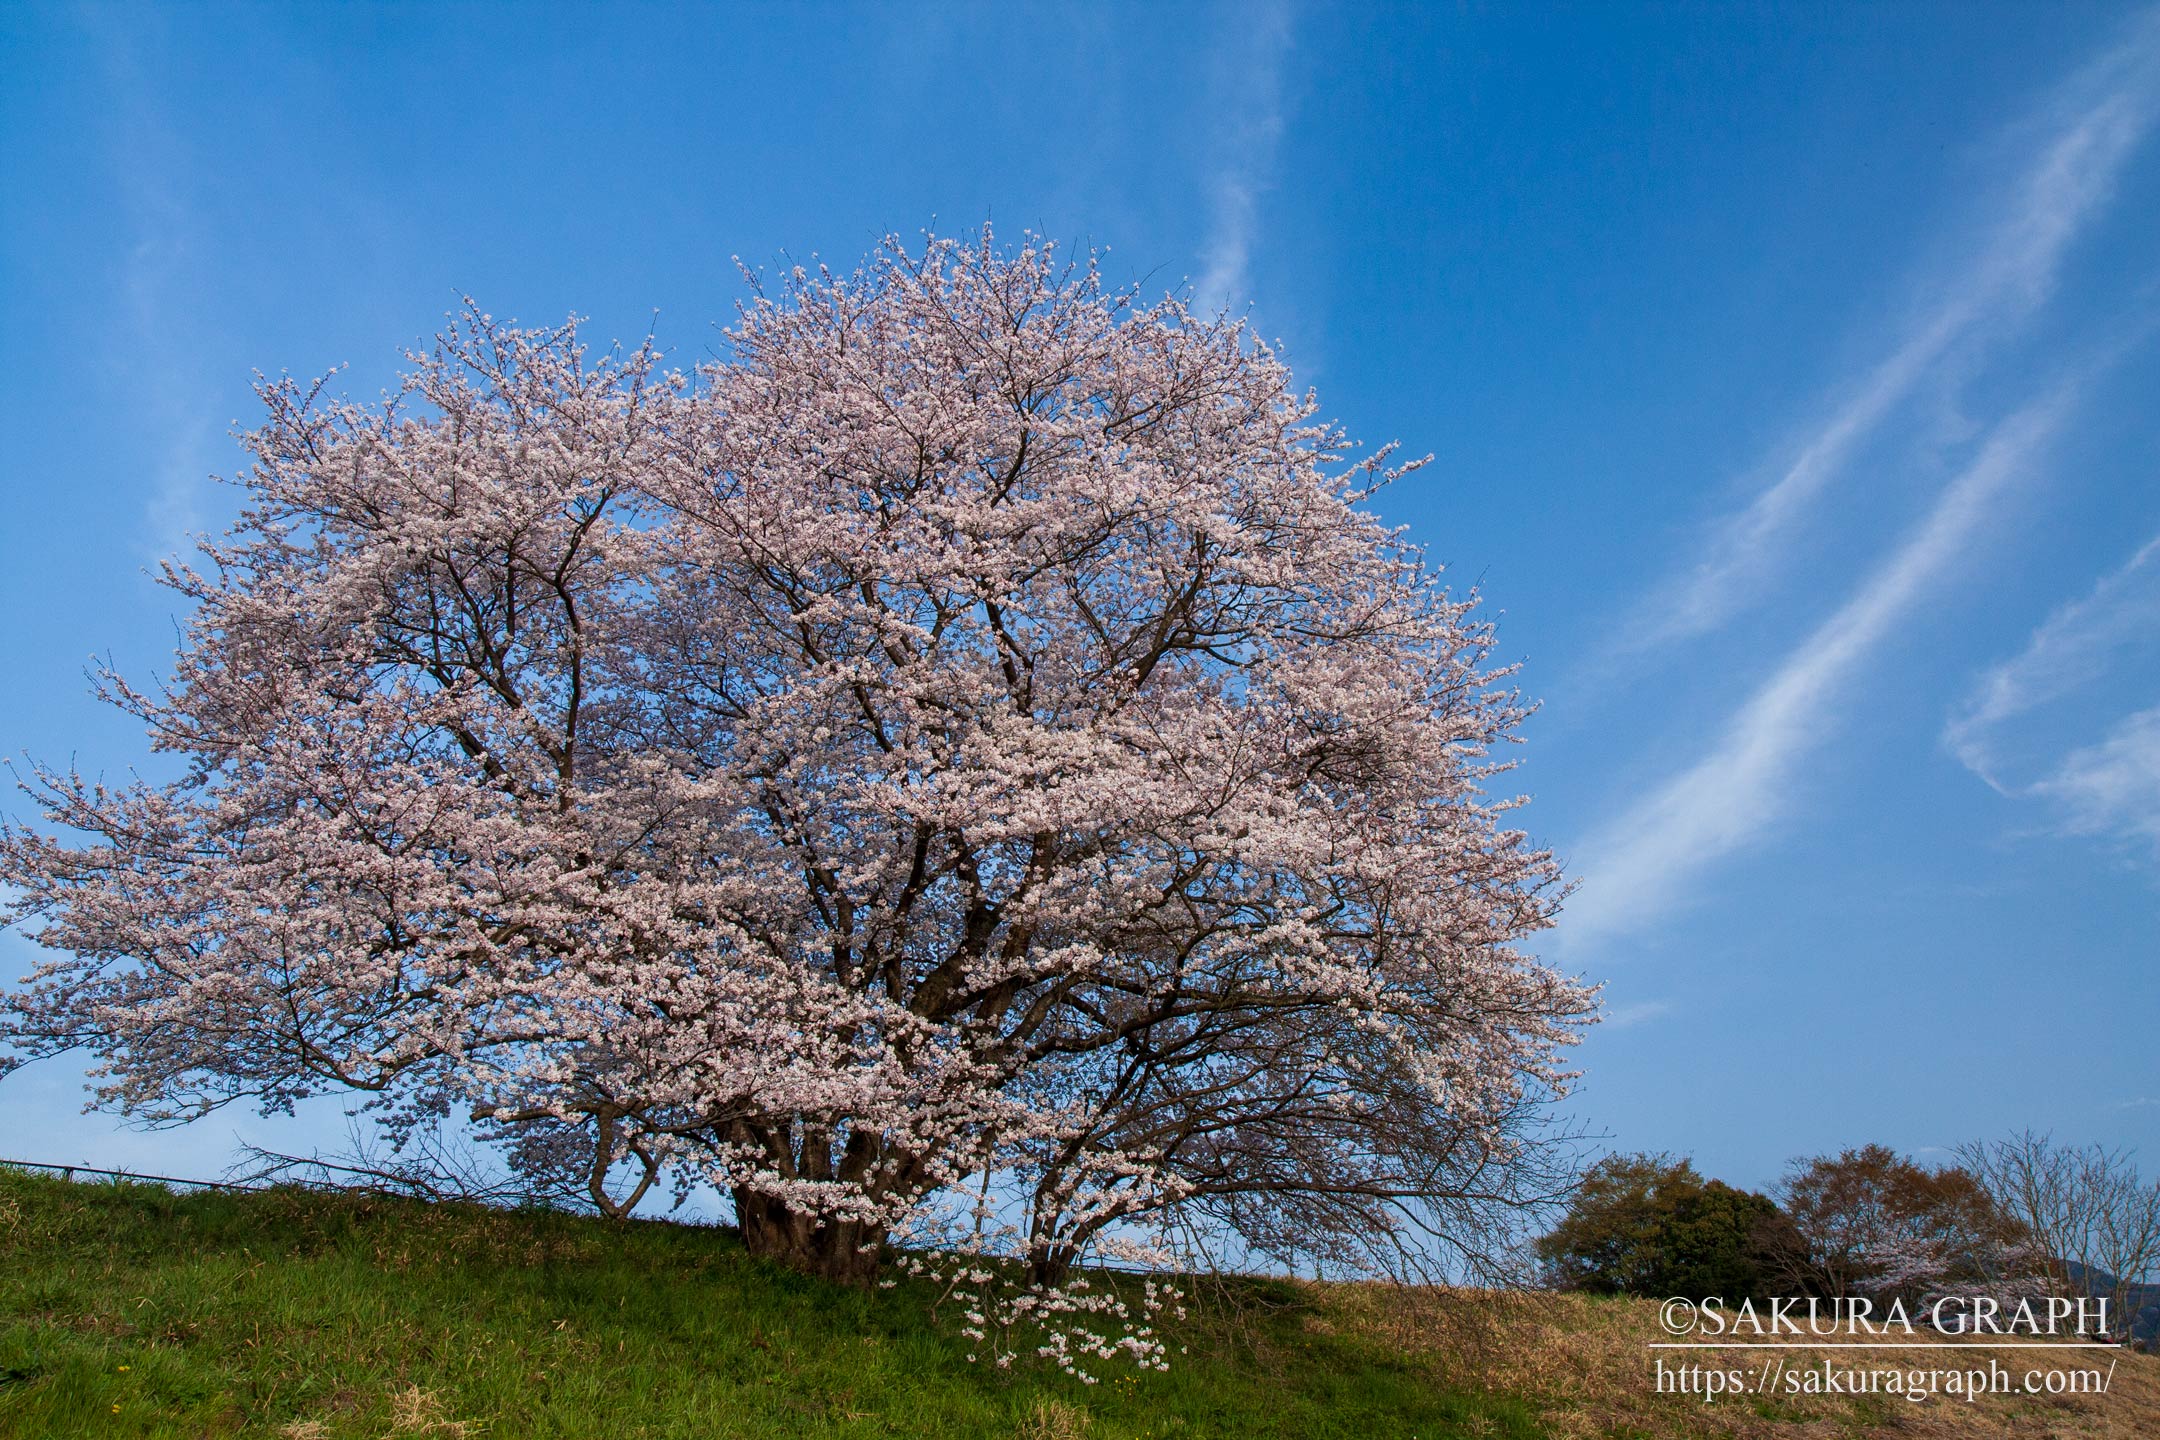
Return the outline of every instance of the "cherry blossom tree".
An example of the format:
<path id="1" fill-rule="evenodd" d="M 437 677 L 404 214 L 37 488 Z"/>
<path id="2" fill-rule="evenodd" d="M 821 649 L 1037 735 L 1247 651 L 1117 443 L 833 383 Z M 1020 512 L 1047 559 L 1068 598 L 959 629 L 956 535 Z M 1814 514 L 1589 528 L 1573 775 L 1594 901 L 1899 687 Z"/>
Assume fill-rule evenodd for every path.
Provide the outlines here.
<path id="1" fill-rule="evenodd" d="M 1778 1194 L 1804 1245 L 1787 1280 L 1807 1292 L 1837 1297 L 1864 1295 L 1886 1302 L 1894 1297 L 1914 1306 L 1932 1295 L 2018 1281 L 2026 1269 L 2023 1227 L 1995 1201 L 1973 1171 L 1954 1165 L 1928 1169 L 1878 1143 L 1794 1161 Z"/>
<path id="2" fill-rule="evenodd" d="M 1476 610 L 1365 504 L 1401 467 L 1355 451 L 1245 325 L 1117 290 L 1039 244 L 976 242 L 889 243 L 855 274 L 796 271 L 743 307 L 718 360 L 678 374 L 649 347 L 595 355 L 570 328 L 528 332 L 468 312 L 379 404 L 266 382 L 237 524 L 164 579 L 191 607 L 172 674 L 153 688 L 101 671 L 97 683 L 178 767 L 169 783 L 117 782 L 36 766 L 22 777 L 42 816 L 0 834 L 14 917 L 52 956 L 4 1001 L 13 1062 L 79 1049 L 96 1058 L 102 1104 L 172 1123 L 237 1100 L 276 1110 L 323 1091 L 360 1091 L 393 1134 L 450 1118 L 501 1140 L 513 1164 L 579 1176 L 599 1209 L 624 1214 L 656 1180 L 721 1185 L 753 1250 L 827 1277 L 862 1279 L 897 1232 L 961 1195 L 1046 1286 L 1107 1244 L 1193 1222 L 1232 1227 L 1261 1251 L 1370 1266 L 1505 1185 L 1518 1120 L 1567 1081 L 1558 1057 L 1595 997 L 1516 947 L 1555 917 L 1560 872 L 1488 789 L 1525 713 Z"/>

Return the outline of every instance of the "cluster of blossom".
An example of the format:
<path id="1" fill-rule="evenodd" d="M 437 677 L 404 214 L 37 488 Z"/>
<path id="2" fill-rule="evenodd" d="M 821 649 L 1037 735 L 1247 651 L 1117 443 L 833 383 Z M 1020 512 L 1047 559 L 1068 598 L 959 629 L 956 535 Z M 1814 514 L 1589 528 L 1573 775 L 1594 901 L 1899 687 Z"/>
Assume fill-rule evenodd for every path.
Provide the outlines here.
<path id="1" fill-rule="evenodd" d="M 366 1093 L 390 1130 L 466 1116 L 528 1169 L 573 1175 L 602 1211 L 625 1214 L 655 1183 L 722 1185 L 752 1248 L 835 1279 L 867 1279 L 890 1237 L 986 1173 L 1012 1189 L 1030 1306 L 981 1308 L 984 1328 L 1062 1307 L 1073 1267 L 1123 1231 L 1176 1218 L 1226 1226 L 1258 1245 L 1386 1262 L 1446 1193 L 1491 1194 L 1513 1115 L 1568 1082 L 1557 1057 L 1595 1005 L 1589 989 L 1516 948 L 1553 919 L 1561 875 L 1487 790 L 1525 712 L 1476 610 L 1363 504 L 1399 468 L 1353 449 L 1242 324 L 1116 291 L 1035 243 L 1005 250 L 982 240 L 888 246 L 858 274 L 800 271 L 744 308 L 725 355 L 685 375 L 648 348 L 593 357 L 573 330 L 521 331 L 472 312 L 378 405 L 267 382 L 239 522 L 164 579 L 193 607 L 173 673 L 158 687 L 99 682 L 185 770 L 174 783 L 114 786 L 46 767 L 27 778 L 44 824 L 0 829 L 0 875 L 49 960 L 0 1007 L 15 1059 L 84 1048 L 100 1063 L 102 1100 L 157 1123 L 243 1099 L 275 1110 L 327 1089 Z M 1120 1345 L 1071 1333 L 1068 1357 Z"/>
<path id="2" fill-rule="evenodd" d="M 969 1207 L 922 1207 L 896 1235 L 895 1267 L 938 1288 L 936 1311 L 953 1305 L 959 1318 L 957 1332 L 977 1346 L 969 1360 L 989 1356 L 1002 1370 L 1031 1353 L 1089 1385 L 1098 1381 L 1085 1362 L 1126 1362 L 1136 1369 L 1169 1369 L 1169 1348 L 1155 1328 L 1162 1314 L 1184 1320 L 1184 1289 L 1165 1276 L 1187 1260 L 1163 1232 L 1096 1231 L 1086 1243 L 1086 1258 L 1095 1263 L 1095 1274 L 1082 1274 L 1068 1263 L 1046 1278 L 1042 1260 L 1053 1245 L 1004 1219 L 1004 1211 L 1025 1198 L 1007 1182 L 1003 1203 L 991 1199 L 995 1186 L 985 1177 Z"/>
<path id="3" fill-rule="evenodd" d="M 1871 1256 L 1874 1268 L 1861 1287 L 1868 1295 L 1884 1301 L 1901 1298 L 1910 1308 L 1942 1301 L 1990 1300 L 2005 1313 L 2015 1310 L 2020 1303 L 2043 1300 L 2064 1290 L 2061 1281 L 2048 1273 L 2047 1256 L 2029 1244 L 2013 1242 L 1990 1246 L 1976 1256 L 1971 1246 L 1956 1246 L 1934 1236 L 1904 1235 L 1877 1245 Z"/>
<path id="4" fill-rule="evenodd" d="M 986 1353 L 999 1369 L 1030 1353 L 1089 1385 L 1101 1378 L 1085 1367 L 1090 1360 L 1104 1363 L 1125 1362 L 1137 1370 L 1167 1370 L 1169 1350 L 1154 1324 L 1167 1311 L 1171 1318 L 1184 1318 L 1183 1293 L 1175 1284 L 1148 1276 L 1138 1276 L 1138 1297 L 1130 1299 L 1119 1290 L 1120 1277 L 1108 1275 L 1100 1283 L 1081 1274 L 1053 1283 L 1026 1280 L 1027 1269 L 958 1251 L 901 1251 L 897 1263 L 909 1275 L 935 1283 L 942 1289 L 938 1307 L 953 1304 L 959 1315 L 958 1333 L 978 1346 L 970 1361 Z M 1166 1259 L 1158 1250 L 1124 1247 L 1123 1258 Z"/>

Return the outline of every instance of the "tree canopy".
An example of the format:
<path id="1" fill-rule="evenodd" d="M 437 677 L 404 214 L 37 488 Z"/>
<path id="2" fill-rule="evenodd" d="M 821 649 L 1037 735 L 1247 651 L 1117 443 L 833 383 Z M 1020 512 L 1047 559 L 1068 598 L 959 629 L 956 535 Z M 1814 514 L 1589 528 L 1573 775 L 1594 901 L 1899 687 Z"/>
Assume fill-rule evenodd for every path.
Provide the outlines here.
<path id="1" fill-rule="evenodd" d="M 1768 1295 L 1796 1241 L 1789 1221 L 1770 1198 L 1701 1177 L 1689 1160 L 1649 1154 L 1614 1154 L 1586 1171 L 1564 1219 L 1536 1245 L 1552 1282 L 1565 1288 L 1653 1296 L 1720 1297 L 1730 1302 Z"/>
<path id="2" fill-rule="evenodd" d="M 1796 1163 L 1783 1186 L 1784 1205 L 1804 1242 L 1803 1259 L 1793 1278 L 1810 1292 L 1830 1296 L 1864 1295 L 1881 1300 L 1902 1299 L 1910 1306 L 1947 1291 L 1982 1289 L 2014 1279 L 2030 1268 L 2023 1230 L 1998 1207 L 1972 1173 L 1961 1167 L 1924 1168 L 1877 1143 Z"/>
<path id="3" fill-rule="evenodd" d="M 1360 456 L 1244 325 L 1116 290 L 1037 243 L 1004 248 L 981 241 L 890 244 L 852 275 L 798 269 L 745 304 L 719 358 L 679 373 L 648 347 L 594 354 L 571 327 L 531 332 L 469 312 L 375 405 L 289 381 L 263 383 L 238 523 L 164 578 L 190 608 L 173 672 L 155 687 L 101 671 L 100 684 L 182 768 L 170 783 L 115 783 L 44 767 L 26 778 L 43 817 L 0 834 L 15 916 L 53 956 L 4 1003 L 14 1061 L 81 1048 L 102 1066 L 103 1102 L 164 1122 L 239 1100 L 277 1109 L 324 1090 L 364 1091 L 392 1129 L 469 1116 L 528 1171 L 578 1174 L 600 1209 L 622 1214 L 658 1182 L 720 1184 L 754 1249 L 831 1276 L 857 1276 L 939 1197 L 998 1187 L 1010 1246 L 1046 1280 L 1125 1231 L 1204 1221 L 1265 1252 L 1371 1266 L 1506 1190 L 1514 1121 L 1566 1081 L 1557 1058 L 1593 996 L 1516 947 L 1554 918 L 1560 871 L 1488 789 L 1525 713 L 1475 607 L 1368 510 L 1389 454 Z"/>

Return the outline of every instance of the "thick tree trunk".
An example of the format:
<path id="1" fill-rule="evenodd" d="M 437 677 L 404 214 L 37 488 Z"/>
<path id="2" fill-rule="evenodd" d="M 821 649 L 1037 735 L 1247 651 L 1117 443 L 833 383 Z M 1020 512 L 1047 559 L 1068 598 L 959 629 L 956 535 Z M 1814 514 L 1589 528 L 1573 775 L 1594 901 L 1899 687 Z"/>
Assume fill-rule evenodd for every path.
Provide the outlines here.
<path id="1" fill-rule="evenodd" d="M 1028 1263 L 1029 1280 L 1032 1284 L 1049 1288 L 1062 1287 L 1070 1277 L 1075 1256 L 1071 1248 L 1066 1246 L 1054 1246 L 1035 1255 Z"/>
<path id="2" fill-rule="evenodd" d="M 829 1221 L 788 1207 L 784 1202 L 740 1188 L 733 1193 L 738 1223 L 746 1247 L 752 1255 L 770 1259 L 806 1274 L 850 1285 L 867 1285 L 876 1277 L 884 1241 L 883 1231 L 855 1221 Z"/>

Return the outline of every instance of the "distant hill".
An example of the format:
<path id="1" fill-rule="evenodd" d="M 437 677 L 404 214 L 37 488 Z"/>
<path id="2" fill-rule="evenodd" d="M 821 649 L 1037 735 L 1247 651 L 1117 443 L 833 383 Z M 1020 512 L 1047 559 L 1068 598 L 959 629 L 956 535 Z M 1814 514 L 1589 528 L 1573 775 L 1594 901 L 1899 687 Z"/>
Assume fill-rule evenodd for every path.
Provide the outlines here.
<path id="1" fill-rule="evenodd" d="M 2132 1285 L 2127 1292 L 2130 1317 L 2129 1333 L 2134 1339 L 2151 1343 L 2160 1338 L 2160 1284 L 2143 1283 Z M 2084 1285 L 2089 1293 L 2095 1295 L 2111 1295 L 2117 1284 L 2117 1277 L 2096 1268 L 2088 1268 L 2074 1261 L 2065 1261 L 2072 1282 Z"/>

